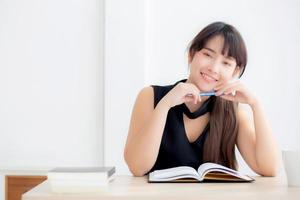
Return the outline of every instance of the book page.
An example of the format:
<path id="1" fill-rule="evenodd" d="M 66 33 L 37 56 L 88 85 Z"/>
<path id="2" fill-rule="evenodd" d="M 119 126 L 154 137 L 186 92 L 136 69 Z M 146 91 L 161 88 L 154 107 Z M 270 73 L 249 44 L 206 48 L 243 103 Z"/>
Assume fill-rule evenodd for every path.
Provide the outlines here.
<path id="1" fill-rule="evenodd" d="M 238 172 L 232 169 L 226 167 L 219 164 L 213 163 L 205 163 L 201 165 L 200 166 L 198 169 L 198 173 L 201 175 L 206 171 L 213 168 L 221 169 L 234 173 L 238 173 Z"/>
<path id="2" fill-rule="evenodd" d="M 188 177 L 199 178 L 199 175 L 195 169 L 191 167 L 185 166 L 180 166 L 182 167 L 177 167 L 160 170 L 156 170 L 152 172 L 151 173 L 152 178 L 159 179 L 179 178 Z"/>
<path id="3" fill-rule="evenodd" d="M 204 163 L 198 168 L 198 172 L 202 180 L 203 180 L 206 174 L 210 172 L 219 172 L 228 174 L 238 178 L 243 179 L 249 181 L 254 180 L 251 177 L 244 175 L 237 171 L 221 165 L 214 163 Z"/>

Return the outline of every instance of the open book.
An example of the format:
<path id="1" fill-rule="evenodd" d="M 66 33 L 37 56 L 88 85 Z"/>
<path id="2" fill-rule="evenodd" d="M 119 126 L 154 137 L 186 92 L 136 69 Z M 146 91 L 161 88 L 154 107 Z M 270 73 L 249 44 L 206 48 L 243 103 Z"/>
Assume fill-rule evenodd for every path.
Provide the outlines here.
<path id="1" fill-rule="evenodd" d="M 237 171 L 215 163 L 205 163 L 199 166 L 197 172 L 193 167 L 183 166 L 177 167 L 160 170 L 156 170 L 150 173 L 148 181 L 151 182 L 198 182 L 207 181 L 212 182 L 210 181 L 223 182 L 251 182 L 255 180 L 251 177 L 243 174 Z"/>

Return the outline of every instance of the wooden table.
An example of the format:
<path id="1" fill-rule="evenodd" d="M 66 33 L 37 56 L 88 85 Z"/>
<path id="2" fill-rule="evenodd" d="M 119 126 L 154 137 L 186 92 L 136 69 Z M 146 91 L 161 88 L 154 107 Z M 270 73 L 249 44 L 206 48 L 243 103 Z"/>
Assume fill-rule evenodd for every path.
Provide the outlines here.
<path id="1" fill-rule="evenodd" d="M 0 200 L 21 200 L 22 194 L 30 190 L 47 179 L 47 173 L 49 169 L 47 168 L 22 168 L 12 167 L 8 168 L 0 167 L 0 179 L 1 183 L 0 184 L 1 188 L 0 189 Z"/>
<path id="2" fill-rule="evenodd" d="M 147 177 L 116 176 L 106 189 L 96 194 L 56 194 L 51 192 L 48 181 L 42 183 L 33 189 L 24 194 L 23 195 L 22 200 L 89 200 L 112 199 L 149 199 L 153 200 L 168 199 L 190 200 L 195 199 L 199 200 L 203 199 L 207 200 L 208 199 L 242 199 L 257 200 L 261 199 L 265 200 L 284 199 L 284 200 L 291 199 L 300 200 L 300 187 L 287 187 L 286 176 L 272 177 L 254 177 L 257 181 L 250 183 L 147 183 Z"/>

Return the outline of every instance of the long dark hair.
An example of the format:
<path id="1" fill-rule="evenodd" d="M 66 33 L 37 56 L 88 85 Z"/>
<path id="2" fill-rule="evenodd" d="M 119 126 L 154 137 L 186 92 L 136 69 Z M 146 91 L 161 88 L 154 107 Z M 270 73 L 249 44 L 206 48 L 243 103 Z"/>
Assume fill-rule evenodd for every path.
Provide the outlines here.
<path id="1" fill-rule="evenodd" d="M 237 111 L 237 103 L 225 100 L 219 97 L 213 97 L 215 102 L 212 110 L 210 114 L 210 123 L 209 121 L 210 130 L 207 136 L 204 144 L 203 157 L 203 162 L 211 162 L 218 163 L 233 169 L 237 169 L 237 163 L 235 153 L 235 147 L 238 130 Z M 239 67 L 240 74 L 239 77 L 243 74 L 247 63 L 247 52 L 245 44 L 239 32 L 231 25 L 221 22 L 216 22 L 209 25 L 197 34 L 190 44 L 188 51 L 190 58 L 193 58 L 196 52 L 201 50 L 209 40 L 215 36 L 222 36 L 224 39 L 224 45 L 222 50 L 222 54 L 232 57 L 236 59 L 237 67 Z"/>

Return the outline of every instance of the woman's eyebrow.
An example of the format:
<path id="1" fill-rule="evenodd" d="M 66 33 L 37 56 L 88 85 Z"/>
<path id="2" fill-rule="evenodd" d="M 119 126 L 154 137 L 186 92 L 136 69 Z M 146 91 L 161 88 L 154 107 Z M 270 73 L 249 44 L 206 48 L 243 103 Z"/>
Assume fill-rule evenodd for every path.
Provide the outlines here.
<path id="1" fill-rule="evenodd" d="M 206 47 L 202 48 L 205 49 L 214 53 L 216 53 L 216 51 L 210 48 Z"/>
<path id="2" fill-rule="evenodd" d="M 204 47 L 203 49 L 205 49 L 211 52 L 216 54 L 217 52 L 214 50 L 208 47 Z M 235 61 L 235 58 L 231 56 L 224 56 L 225 58 L 231 61 Z"/>

